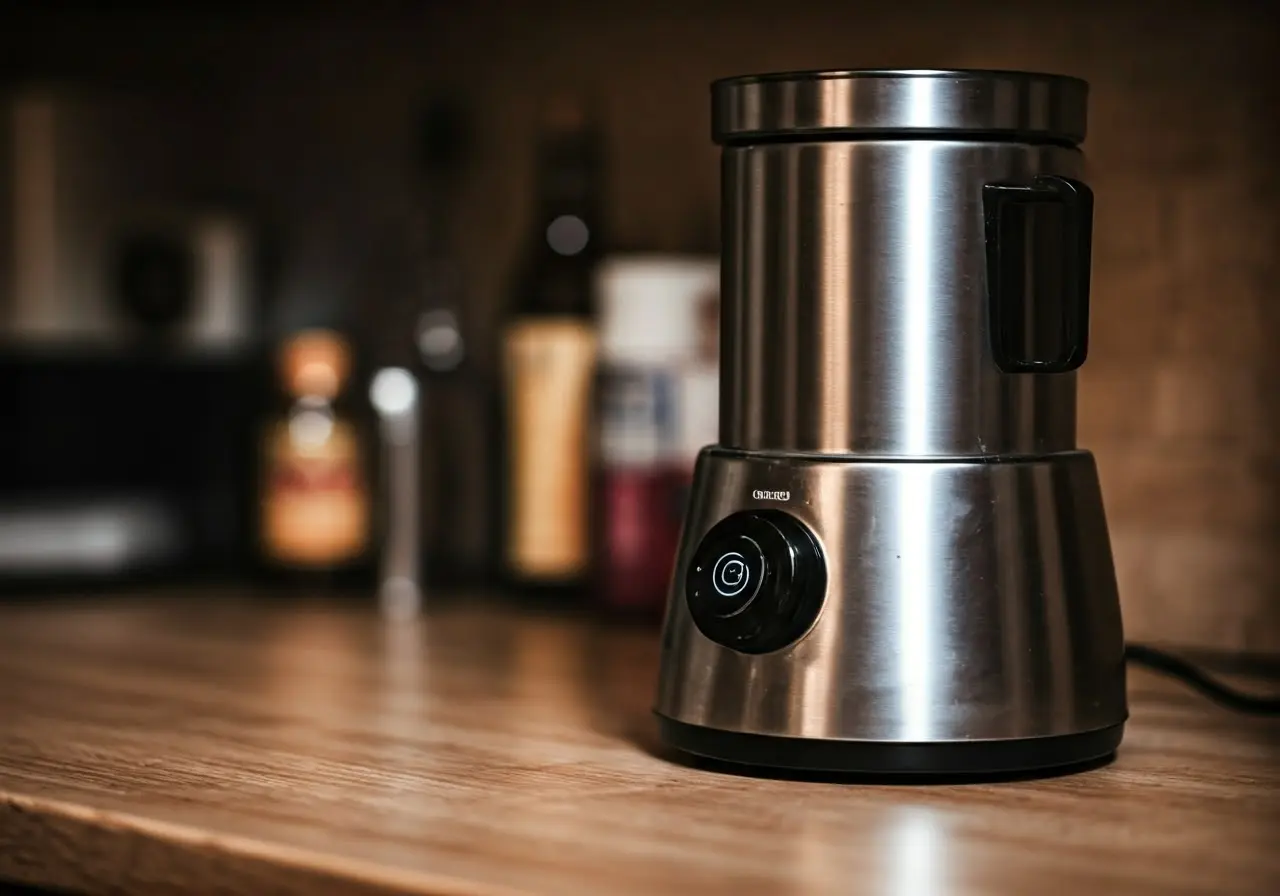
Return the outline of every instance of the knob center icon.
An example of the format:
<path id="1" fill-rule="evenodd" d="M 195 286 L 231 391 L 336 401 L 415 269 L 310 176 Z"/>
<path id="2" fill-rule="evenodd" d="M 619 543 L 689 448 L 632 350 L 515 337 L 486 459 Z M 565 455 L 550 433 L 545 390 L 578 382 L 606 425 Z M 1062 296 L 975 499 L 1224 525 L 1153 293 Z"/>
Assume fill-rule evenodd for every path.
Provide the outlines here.
<path id="1" fill-rule="evenodd" d="M 724 597 L 733 597 L 742 593 L 748 587 L 750 575 L 744 556 L 737 552 L 727 552 L 717 559 L 712 572 L 712 585 L 716 592 Z"/>

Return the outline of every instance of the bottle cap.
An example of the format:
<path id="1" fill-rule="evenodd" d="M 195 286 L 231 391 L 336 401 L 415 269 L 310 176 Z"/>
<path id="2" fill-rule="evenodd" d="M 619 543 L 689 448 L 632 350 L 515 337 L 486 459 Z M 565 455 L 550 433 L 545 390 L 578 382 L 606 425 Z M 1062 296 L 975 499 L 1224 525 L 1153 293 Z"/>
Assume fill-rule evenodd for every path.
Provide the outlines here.
<path id="1" fill-rule="evenodd" d="M 598 304 L 600 360 L 605 363 L 679 363 L 695 359 L 705 352 L 704 337 L 708 303 L 718 304 L 719 262 L 714 256 L 680 255 L 619 255 L 602 261 L 596 271 L 596 292 Z"/>
<path id="2" fill-rule="evenodd" d="M 290 336 L 281 348 L 280 365 L 284 387 L 293 397 L 312 396 L 330 400 L 337 396 L 350 372 L 351 366 L 350 350 L 344 339 L 336 332 L 316 329 L 303 331 Z"/>

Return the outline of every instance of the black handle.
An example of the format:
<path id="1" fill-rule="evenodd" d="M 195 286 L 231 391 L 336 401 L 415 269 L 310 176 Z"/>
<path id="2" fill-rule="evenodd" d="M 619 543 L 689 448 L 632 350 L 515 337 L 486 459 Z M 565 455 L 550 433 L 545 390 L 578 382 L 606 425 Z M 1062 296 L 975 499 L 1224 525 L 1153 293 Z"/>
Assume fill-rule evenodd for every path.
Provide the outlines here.
<path id="1" fill-rule="evenodd" d="M 1086 184 L 1064 177 L 1042 174 L 1028 184 L 986 184 L 983 191 L 991 345 L 996 363 L 1006 373 L 1062 373 L 1078 369 L 1087 356 L 1093 196 Z"/>

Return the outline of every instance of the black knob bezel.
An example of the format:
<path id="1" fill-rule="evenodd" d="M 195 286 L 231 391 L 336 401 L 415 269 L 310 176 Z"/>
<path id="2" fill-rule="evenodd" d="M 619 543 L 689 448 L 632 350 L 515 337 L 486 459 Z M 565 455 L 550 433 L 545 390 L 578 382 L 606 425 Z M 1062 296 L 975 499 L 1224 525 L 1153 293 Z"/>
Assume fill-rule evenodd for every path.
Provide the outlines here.
<path id="1" fill-rule="evenodd" d="M 706 533 L 690 560 L 685 577 L 685 599 L 696 627 L 707 637 L 718 644 L 742 653 L 759 654 L 774 652 L 795 643 L 812 629 L 824 603 L 827 580 L 825 559 L 818 539 L 804 523 L 782 510 L 741 511 L 723 519 Z M 749 550 L 748 544 L 758 546 L 764 569 L 757 587 L 745 589 L 742 600 L 727 604 L 722 596 L 713 594 L 711 575 L 715 561 L 728 549 Z"/>

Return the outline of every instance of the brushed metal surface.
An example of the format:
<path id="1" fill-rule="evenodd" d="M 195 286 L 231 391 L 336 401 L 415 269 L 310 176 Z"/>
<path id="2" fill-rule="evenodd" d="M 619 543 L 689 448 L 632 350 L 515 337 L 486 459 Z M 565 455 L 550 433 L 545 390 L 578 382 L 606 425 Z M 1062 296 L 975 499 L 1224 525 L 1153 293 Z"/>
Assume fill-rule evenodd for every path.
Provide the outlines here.
<path id="1" fill-rule="evenodd" d="M 739 453 L 707 448 L 699 460 L 664 629 L 657 711 L 677 721 L 729 731 L 820 738 L 913 742 L 1041 737 L 1089 731 L 1121 723 L 1127 718 L 1121 614 L 1094 458 L 1082 450 L 1019 462 L 884 462 Z M 686 567 L 704 532 L 731 512 L 762 507 L 784 508 L 812 527 L 824 546 L 829 584 L 822 612 L 807 635 L 787 648 L 763 656 L 737 653 L 706 639 L 692 622 L 683 593 Z M 786 492 L 786 502 L 757 500 L 752 492 Z"/>
<path id="2" fill-rule="evenodd" d="M 897 131 L 930 133 L 945 130 L 997 134 L 1073 143 L 1083 142 L 1086 130 L 1087 83 L 1076 78 L 1027 72 L 968 70 L 852 70 L 775 73 L 723 79 L 712 84 L 713 138 L 720 142 L 835 132 L 844 133 Z"/>
<path id="3" fill-rule="evenodd" d="M 995 363 L 990 346 L 982 194 L 984 183 L 1029 180 L 1040 173 L 1080 178 L 1084 159 L 1078 150 L 1061 146 L 951 140 L 877 140 L 766 144 L 724 149 L 722 159 L 722 271 L 720 444 L 737 449 L 890 456 L 1040 455 L 1075 448 L 1076 374 L 1005 374 Z"/>

